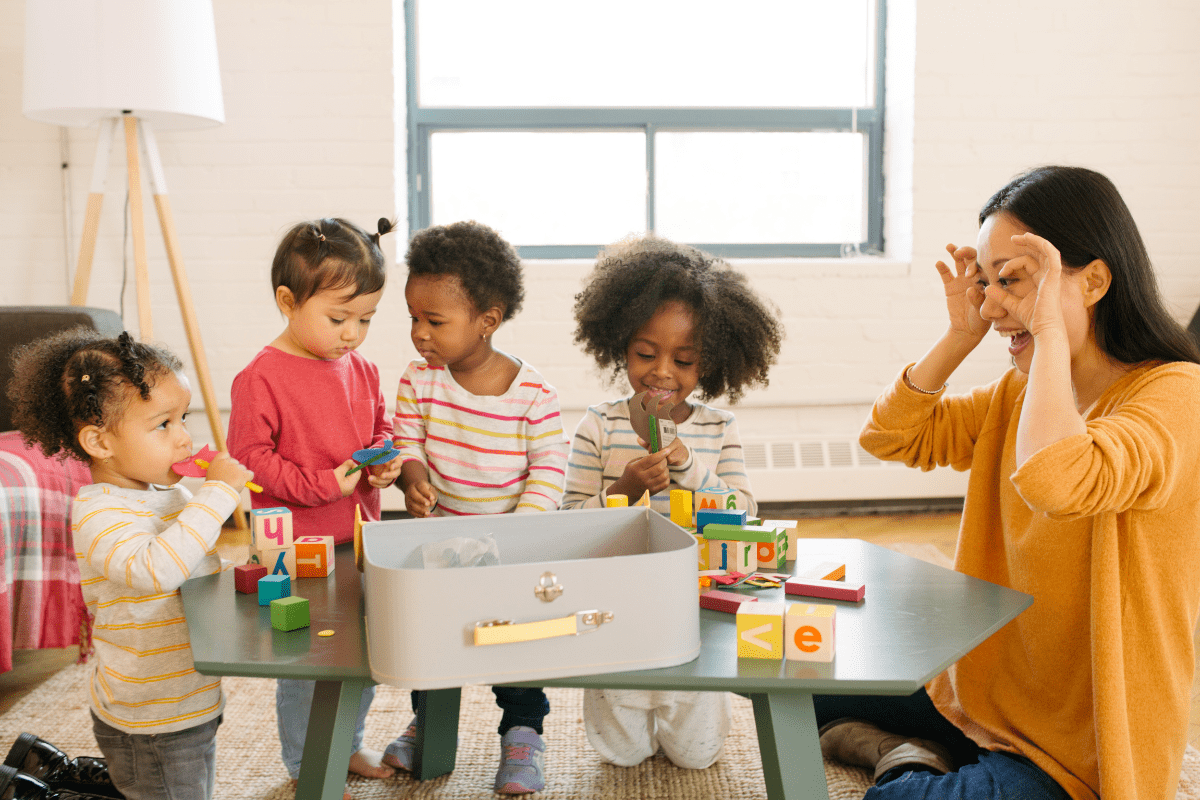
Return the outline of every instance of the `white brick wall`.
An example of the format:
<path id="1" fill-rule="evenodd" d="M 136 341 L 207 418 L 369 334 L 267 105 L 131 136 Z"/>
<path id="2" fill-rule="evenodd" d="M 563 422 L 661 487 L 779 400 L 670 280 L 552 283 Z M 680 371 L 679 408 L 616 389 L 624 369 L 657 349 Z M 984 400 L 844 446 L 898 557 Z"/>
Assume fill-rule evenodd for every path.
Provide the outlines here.
<path id="1" fill-rule="evenodd" d="M 890 10 L 889 260 L 878 263 L 740 262 L 758 288 L 778 300 L 789 335 L 769 389 L 750 394 L 737 414 L 747 437 L 855 431 L 872 397 L 905 361 L 919 356 L 943 328 L 940 286 L 932 266 L 946 242 L 973 243 L 978 206 L 1013 174 L 1036 164 L 1062 162 L 1091 166 L 1114 178 L 1138 220 L 1173 308 L 1185 323 L 1200 300 L 1200 261 L 1193 257 L 1193 231 L 1200 213 L 1200 42 L 1200 5 L 1184 0 L 1147 0 L 1136 8 L 1110 0 L 1015 0 L 1006 4 L 944 0 L 893 0 Z M 159 135 L 163 161 L 218 397 L 225 407 L 232 376 L 281 328 L 269 289 L 269 262 L 280 233 L 298 219 L 341 214 L 368 226 L 380 215 L 403 217 L 403 108 L 393 105 L 394 82 L 402 80 L 392 23 L 400 16 L 388 0 L 347 0 L 333 5 L 278 0 L 215 0 L 227 122 L 214 130 Z M 65 303 L 58 130 L 20 116 L 23 4 L 12 2 L 0 29 L 0 303 Z M 560 390 L 570 425 L 586 405 L 612 396 L 571 342 L 571 300 L 590 264 L 530 262 L 527 266 L 528 296 L 525 311 L 497 336 L 499 345 L 535 363 Z M 120 284 L 124 151 L 113 152 L 90 302 L 116 308 Z M 380 363 L 388 395 L 412 354 L 402 300 L 403 270 L 397 269 L 364 354 Z M 187 349 L 151 204 L 147 218 L 157 337 L 185 355 Z M 74 215 L 71 260 L 76 256 L 96 131 L 70 131 Z M 991 339 L 959 370 L 956 387 L 987 380 L 1006 367 L 1003 345 Z M 126 320 L 136 327 L 132 284 L 126 292 Z"/>

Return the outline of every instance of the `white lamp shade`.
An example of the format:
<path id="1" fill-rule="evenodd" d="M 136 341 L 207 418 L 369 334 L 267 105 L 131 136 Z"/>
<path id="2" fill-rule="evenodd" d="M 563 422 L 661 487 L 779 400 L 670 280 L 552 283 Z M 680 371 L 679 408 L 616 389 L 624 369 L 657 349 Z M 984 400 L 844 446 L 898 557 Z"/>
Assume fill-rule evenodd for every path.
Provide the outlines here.
<path id="1" fill-rule="evenodd" d="M 151 122 L 156 129 L 206 128 L 224 123 L 224 116 L 212 0 L 26 0 L 23 111 L 29 119 L 65 126 L 86 126 L 128 111 Z"/>

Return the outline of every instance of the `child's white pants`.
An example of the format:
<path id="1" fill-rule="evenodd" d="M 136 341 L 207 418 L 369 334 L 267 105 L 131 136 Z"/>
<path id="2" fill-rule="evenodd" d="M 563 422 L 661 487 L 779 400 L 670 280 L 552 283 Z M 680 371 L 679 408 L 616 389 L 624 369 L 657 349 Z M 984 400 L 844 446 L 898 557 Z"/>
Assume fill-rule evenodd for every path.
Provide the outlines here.
<path id="1" fill-rule="evenodd" d="M 583 700 L 583 713 L 587 737 L 604 762 L 620 766 L 633 766 L 654 755 L 660 747 L 674 764 L 682 768 L 703 769 L 714 763 L 722 755 L 725 739 L 731 727 L 732 707 L 728 692 L 700 692 L 586 689 Z"/>

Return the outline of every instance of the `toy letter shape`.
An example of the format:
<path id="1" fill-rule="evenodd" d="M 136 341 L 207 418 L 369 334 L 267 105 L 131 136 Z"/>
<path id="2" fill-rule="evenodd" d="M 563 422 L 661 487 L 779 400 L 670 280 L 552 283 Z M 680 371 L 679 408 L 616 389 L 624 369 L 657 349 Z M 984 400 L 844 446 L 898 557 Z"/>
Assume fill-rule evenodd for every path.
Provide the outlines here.
<path id="1" fill-rule="evenodd" d="M 197 464 L 196 461 L 200 460 L 211 463 L 217 454 L 205 445 L 196 454 L 171 466 L 172 471 L 181 476 L 186 477 L 205 477 L 208 469 Z"/>
<path id="2" fill-rule="evenodd" d="M 660 397 L 650 396 L 650 392 L 642 392 L 633 396 L 629 401 L 629 409 L 630 425 L 640 438 L 648 444 L 650 453 L 654 453 L 670 445 L 677 436 L 676 426 L 670 416 L 674 406 L 673 402 L 660 405 Z"/>
<path id="3" fill-rule="evenodd" d="M 364 467 L 386 463 L 400 455 L 400 450 L 395 447 L 393 441 L 387 440 L 380 448 L 367 448 L 355 451 L 351 457 L 358 465 L 347 472 L 347 476 Z"/>

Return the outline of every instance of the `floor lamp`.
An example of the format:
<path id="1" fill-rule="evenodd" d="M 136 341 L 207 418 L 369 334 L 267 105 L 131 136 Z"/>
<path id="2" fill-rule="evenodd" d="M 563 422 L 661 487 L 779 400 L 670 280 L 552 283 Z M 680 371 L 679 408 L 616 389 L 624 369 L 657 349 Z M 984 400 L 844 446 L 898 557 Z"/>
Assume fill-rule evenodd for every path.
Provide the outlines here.
<path id="1" fill-rule="evenodd" d="M 71 303 L 86 304 L 110 154 L 118 127 L 123 131 L 127 167 L 139 329 L 142 340 L 153 339 L 141 174 L 145 162 L 193 362 L 216 448 L 225 450 L 225 440 L 197 318 L 178 242 L 154 130 L 199 129 L 223 124 L 224 113 L 211 0 L 26 0 L 23 112 L 32 120 L 73 127 L 100 125 Z"/>

